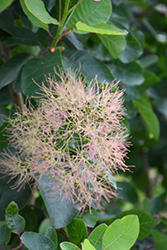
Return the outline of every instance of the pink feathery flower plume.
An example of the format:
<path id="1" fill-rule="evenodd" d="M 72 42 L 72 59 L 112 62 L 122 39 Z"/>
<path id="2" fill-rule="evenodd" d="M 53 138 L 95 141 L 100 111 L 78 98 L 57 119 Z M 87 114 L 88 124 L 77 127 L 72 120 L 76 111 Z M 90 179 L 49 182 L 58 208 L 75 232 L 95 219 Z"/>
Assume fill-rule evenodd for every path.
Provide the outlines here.
<path id="1" fill-rule="evenodd" d="M 49 78 L 47 80 L 47 85 L 40 86 L 41 94 L 38 108 L 34 110 L 31 106 L 27 108 L 21 113 L 17 112 L 14 117 L 9 119 L 8 136 L 10 147 L 15 149 L 15 154 L 8 151 L 1 153 L 2 159 L 2 163 L 1 172 L 10 175 L 12 179 L 18 176 L 16 187 L 22 186 L 26 182 L 28 182 L 38 176 L 39 184 L 43 175 L 49 175 L 58 180 L 56 188 L 65 195 L 63 196 L 73 202 L 80 202 L 84 208 L 93 206 L 100 207 L 103 200 L 109 201 L 116 193 L 111 178 L 113 175 L 118 173 L 118 169 L 124 171 L 128 169 L 123 159 L 127 156 L 129 144 L 127 130 L 122 121 L 125 114 L 123 103 L 123 91 L 118 89 L 118 82 L 109 84 L 107 83 L 99 84 L 96 78 L 87 84 L 82 78 L 70 73 L 62 73 L 59 77 L 59 81 Z"/>

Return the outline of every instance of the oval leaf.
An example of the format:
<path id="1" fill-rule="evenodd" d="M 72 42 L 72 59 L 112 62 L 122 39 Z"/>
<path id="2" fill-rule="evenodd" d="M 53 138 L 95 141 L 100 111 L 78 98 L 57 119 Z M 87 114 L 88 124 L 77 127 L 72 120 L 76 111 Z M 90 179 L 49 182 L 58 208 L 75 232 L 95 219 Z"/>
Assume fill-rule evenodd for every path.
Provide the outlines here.
<path id="1" fill-rule="evenodd" d="M 11 234 L 11 230 L 6 226 L 8 225 L 2 225 L 0 228 L 0 248 L 2 245 L 2 250 L 3 248 L 3 247 L 7 245 L 10 240 Z"/>
<path id="2" fill-rule="evenodd" d="M 53 226 L 55 227 L 53 228 L 61 228 L 69 224 L 78 214 L 81 208 L 76 204 L 74 204 L 65 199 L 65 197 L 63 200 L 63 192 L 62 190 L 60 195 L 60 190 L 55 190 L 56 184 L 57 184 L 57 180 L 48 175 L 48 176 L 43 175 L 40 180 L 40 183 L 37 181 L 43 199 L 50 218 Z"/>
<path id="3" fill-rule="evenodd" d="M 152 234 L 154 239 L 156 250 L 159 250 L 166 249 L 167 243 L 167 236 L 161 233 L 156 230 L 155 231 L 154 229 Z"/>
<path id="4" fill-rule="evenodd" d="M 102 224 L 100 225 L 93 230 L 89 236 L 88 240 L 89 240 L 92 245 L 98 250 L 101 250 L 102 248 L 102 239 L 105 232 L 107 228 L 107 225 L 106 224 Z"/>
<path id="5" fill-rule="evenodd" d="M 118 58 L 123 51 L 125 50 L 126 46 L 126 41 L 124 37 L 120 35 L 98 35 L 98 36 L 102 42 L 108 50 L 113 57 L 114 58 Z"/>
<path id="6" fill-rule="evenodd" d="M 67 29 L 70 29 L 79 21 L 83 22 L 88 25 L 93 26 L 100 23 L 107 22 L 111 14 L 111 4 L 110 0 L 102 0 L 98 2 L 87 0 L 83 0 L 77 5 L 69 19 L 67 23 Z"/>
<path id="7" fill-rule="evenodd" d="M 41 56 L 39 56 L 31 59 L 26 63 L 22 73 L 21 80 L 21 85 L 23 93 L 27 96 L 27 95 L 30 96 L 34 94 L 39 88 L 34 82 L 34 81 L 38 83 L 39 85 L 46 80 L 45 79 L 45 75 L 51 75 L 49 76 L 55 75 L 55 69 L 58 73 L 60 67 L 62 67 L 61 56 L 60 52 L 61 51 L 57 50 L 53 53 L 51 53 L 46 56 L 47 57 Z"/>
<path id="8" fill-rule="evenodd" d="M 18 213 L 19 210 L 17 204 L 15 202 L 11 202 L 8 206 L 6 210 L 6 214 L 5 216 L 7 223 L 8 227 L 10 228 L 13 233 L 20 235 L 20 234 L 24 229 L 25 225 L 25 221 L 23 217 L 21 217 Z"/>
<path id="9" fill-rule="evenodd" d="M 143 52 L 142 49 L 140 42 L 130 33 L 129 33 L 126 38 L 126 42 L 127 44 L 126 48 L 123 53 L 119 56 L 119 59 L 124 63 L 129 63 L 133 61 L 138 58 L 138 57 L 142 55 Z"/>
<path id="10" fill-rule="evenodd" d="M 50 249 L 52 250 L 56 250 L 56 244 L 55 246 L 54 242 L 44 235 L 39 234 L 34 232 L 26 232 L 21 236 L 21 240 L 24 245 L 30 250 L 35 250 L 39 249 L 46 250 Z"/>
<path id="11" fill-rule="evenodd" d="M 14 0 L 1 0 L 0 3 L 0 12 L 1 12 L 9 6 L 13 1 Z"/>
<path id="12" fill-rule="evenodd" d="M 0 89 L 5 86 L 12 82 L 14 80 L 18 73 L 20 69 L 25 63 L 29 58 L 31 56 L 27 54 L 18 54 L 12 58 L 0 67 L 1 82 L 0 83 Z"/>
<path id="13" fill-rule="evenodd" d="M 67 226 L 68 236 L 70 241 L 78 246 L 80 246 L 81 242 L 83 242 L 85 238 L 89 237 L 88 236 L 87 231 L 87 229 L 83 220 L 81 219 L 75 219 Z"/>
<path id="14" fill-rule="evenodd" d="M 87 81 L 91 81 L 93 79 L 97 76 L 98 82 L 101 83 L 105 80 L 109 83 L 114 79 L 114 78 L 111 72 L 107 66 L 102 62 L 94 57 L 90 54 L 84 51 L 72 50 L 70 51 L 69 51 L 64 54 L 63 63 L 65 69 L 67 70 L 70 68 L 69 67 L 73 69 L 80 69 L 80 71 L 85 78 L 86 76 Z"/>
<path id="15" fill-rule="evenodd" d="M 126 211 L 119 214 L 119 215 L 112 219 L 112 221 L 118 218 L 121 218 L 126 215 L 133 214 L 138 216 L 140 225 L 140 232 L 138 237 L 138 241 L 139 240 L 146 238 L 152 231 L 155 225 L 156 221 L 155 219 L 145 212 L 141 210 L 137 209 L 131 209 L 133 210 Z"/>
<path id="16" fill-rule="evenodd" d="M 92 228 L 94 227 L 97 222 L 97 213 L 95 209 L 91 209 L 91 214 L 89 211 L 83 212 L 82 216 L 79 217 L 82 218 L 85 223 L 86 226 Z"/>
<path id="17" fill-rule="evenodd" d="M 28 184 L 27 185 L 26 184 L 24 189 L 22 189 L 19 191 L 16 189 L 11 189 L 11 187 L 15 185 L 16 179 L 11 180 L 9 183 L 10 177 L 4 177 L 4 176 L 0 174 L 0 188 L 1 192 L 0 201 L 0 220 L 3 220 L 5 217 L 5 210 L 10 202 L 13 201 L 14 201 L 18 204 L 19 208 L 19 209 L 23 208 L 28 201 L 30 197 L 31 193 L 31 190 Z"/>
<path id="18" fill-rule="evenodd" d="M 27 16 L 28 18 L 33 24 L 34 25 L 38 27 L 40 27 L 48 31 L 49 31 L 49 25 L 41 20 L 39 19 L 35 16 L 28 10 L 27 5 L 26 5 L 24 0 L 20 0 L 20 2 L 22 9 Z"/>
<path id="19" fill-rule="evenodd" d="M 0 42 L 2 42 L 9 45 L 15 45 L 22 44 L 26 45 L 31 46 L 39 45 L 39 42 L 35 34 L 29 29 L 22 27 L 14 27 L 13 30 L 14 30 L 12 34 L 12 35 L 4 31 L 0 31 Z"/>
<path id="20" fill-rule="evenodd" d="M 8 9 L 7 9 L 1 13 L 0 14 L 0 28 L 10 33 L 11 34 L 13 33 L 14 27 L 14 17 L 12 11 Z M 7 1 L 5 0 L 3 1 L 7 3 Z M 0 4 L 1 6 L 1 2 Z"/>
<path id="21" fill-rule="evenodd" d="M 118 60 L 114 60 L 113 63 L 109 64 L 108 66 L 110 69 L 115 78 L 120 79 L 122 80 L 120 81 L 128 86 L 132 86 L 141 85 L 144 81 L 144 77 L 142 69 L 140 65 L 135 62 L 131 63 L 125 64 Z"/>
<path id="22" fill-rule="evenodd" d="M 68 242 L 64 242 L 60 244 L 61 249 L 64 250 L 80 250 L 80 248 L 79 248 L 75 245 L 72 243 Z"/>
<path id="23" fill-rule="evenodd" d="M 84 243 L 80 244 L 82 245 L 82 250 L 96 250 L 91 244 L 87 238 L 86 240 L 85 238 Z"/>
<path id="24" fill-rule="evenodd" d="M 127 250 L 131 248 L 135 242 L 138 236 L 139 232 L 139 224 L 138 217 L 135 215 L 129 215 L 127 216 L 126 216 L 113 222 L 107 229 L 104 234 L 102 244 L 102 249 L 105 250 L 117 250 L 119 249 L 123 250 Z"/>
<path id="25" fill-rule="evenodd" d="M 57 248 L 58 244 L 58 240 L 56 231 L 53 227 L 49 227 L 49 229 L 48 227 L 45 233 L 45 236 L 49 238 L 49 239 L 53 241 Z"/>
<path id="26" fill-rule="evenodd" d="M 47 11 L 46 11 L 44 3 L 40 0 L 24 0 L 24 2 L 28 10 L 37 18 L 41 21 L 47 24 L 52 24 L 50 23 L 58 25 L 59 23 L 55 18 L 51 17 Z"/>

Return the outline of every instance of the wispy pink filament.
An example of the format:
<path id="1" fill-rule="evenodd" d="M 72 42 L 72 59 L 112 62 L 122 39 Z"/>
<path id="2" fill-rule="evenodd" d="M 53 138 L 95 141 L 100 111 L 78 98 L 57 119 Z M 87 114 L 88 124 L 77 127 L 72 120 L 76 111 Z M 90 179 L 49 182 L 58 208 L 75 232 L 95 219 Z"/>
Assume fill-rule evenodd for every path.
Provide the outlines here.
<path id="1" fill-rule="evenodd" d="M 42 96 L 39 102 L 39 107 L 35 110 L 31 107 L 25 110 L 21 113 L 17 112 L 14 118 L 9 119 L 10 126 L 8 128 L 9 146 L 16 149 L 17 153 L 14 154 L 9 151 L 1 153 L 2 159 L 2 165 L 1 172 L 11 176 L 10 178 L 19 177 L 16 183 L 16 187 L 30 181 L 37 174 L 41 177 L 44 175 L 49 174 L 58 180 L 56 187 L 65 194 L 65 198 L 75 201 L 81 202 L 84 208 L 87 206 L 95 206 L 100 207 L 103 199 L 109 200 L 116 194 L 112 184 L 107 175 L 117 173 L 119 168 L 124 171 L 128 169 L 123 159 L 127 156 L 129 145 L 126 128 L 122 123 L 125 112 L 123 106 L 123 91 L 118 89 L 118 83 L 107 83 L 99 84 L 95 78 L 87 87 L 86 81 L 69 74 L 61 74 L 59 83 L 54 79 L 47 78 L 47 85 L 41 85 Z"/>

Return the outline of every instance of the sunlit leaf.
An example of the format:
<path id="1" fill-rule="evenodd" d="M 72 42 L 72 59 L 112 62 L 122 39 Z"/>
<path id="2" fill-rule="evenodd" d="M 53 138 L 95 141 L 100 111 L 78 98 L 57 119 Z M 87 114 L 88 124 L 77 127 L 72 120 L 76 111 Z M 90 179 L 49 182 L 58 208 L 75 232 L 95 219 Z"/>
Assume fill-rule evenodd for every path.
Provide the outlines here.
<path id="1" fill-rule="evenodd" d="M 88 0 L 84 0 L 80 2 L 74 10 L 67 23 L 67 29 L 69 29 L 75 25 L 76 23 L 80 21 L 83 22 L 88 25 L 93 26 L 100 23 L 107 22 L 111 14 L 111 4 L 110 0 L 102 0 L 98 2 Z"/>
<path id="2" fill-rule="evenodd" d="M 107 225 L 105 224 L 101 224 L 93 230 L 89 236 L 88 240 L 89 240 L 92 245 L 98 250 L 101 250 L 102 248 L 102 239 L 105 232 L 107 228 Z"/>
<path id="3" fill-rule="evenodd" d="M 113 222 L 106 230 L 103 237 L 102 244 L 102 249 L 109 250 L 117 250 L 119 249 L 124 250 L 128 250 L 132 247 L 136 240 L 138 236 L 139 232 L 139 221 L 137 216 L 135 215 L 129 215 L 122 218 L 123 219 L 118 219 Z"/>
<path id="4" fill-rule="evenodd" d="M 81 244 L 82 246 L 82 250 L 96 250 L 91 244 L 88 239 L 85 239 L 83 243 Z"/>
<path id="5" fill-rule="evenodd" d="M 110 23 L 101 23 L 94 26 L 93 27 L 79 21 L 79 22 L 76 23 L 77 31 L 83 31 L 87 32 L 100 34 L 113 35 L 126 35 L 128 32 L 126 30 L 122 30 L 118 28 L 114 25 Z"/>
<path id="6" fill-rule="evenodd" d="M 0 3 L 0 12 L 1 12 L 9 6 L 13 1 L 14 0 L 1 0 Z"/>
<path id="7" fill-rule="evenodd" d="M 32 15 L 36 18 L 34 19 L 33 17 L 33 23 L 37 26 L 42 27 L 44 23 L 45 24 L 54 24 L 58 25 L 59 23 L 55 18 L 51 17 L 45 8 L 45 7 L 44 3 L 40 0 L 20 0 L 22 5 L 23 10 L 24 10 L 26 15 L 27 15 L 30 20 L 32 19 Z M 42 28 L 46 28 L 48 26 L 46 26 Z M 38 19 L 39 23 L 36 22 Z M 27 7 L 27 11 L 26 9 Z M 35 20 L 35 24 L 34 22 Z M 40 22 L 40 26 L 39 25 Z"/>

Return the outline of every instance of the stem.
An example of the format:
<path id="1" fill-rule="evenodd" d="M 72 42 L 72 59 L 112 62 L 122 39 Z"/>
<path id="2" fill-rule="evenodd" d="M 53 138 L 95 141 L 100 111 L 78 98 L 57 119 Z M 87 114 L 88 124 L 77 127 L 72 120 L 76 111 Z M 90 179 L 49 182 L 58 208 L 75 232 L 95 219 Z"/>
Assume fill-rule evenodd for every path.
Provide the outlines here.
<path id="1" fill-rule="evenodd" d="M 59 0 L 59 23 L 61 23 L 61 0 Z"/>
<path id="2" fill-rule="evenodd" d="M 65 6 L 62 18 L 60 24 L 58 28 L 57 34 L 53 42 L 52 47 L 55 47 L 59 39 L 60 35 L 60 34 L 64 25 L 66 18 L 68 14 L 68 9 L 70 0 L 66 0 L 65 2 Z M 59 5 L 59 10 L 61 13 L 61 8 Z M 59 4 L 61 5 L 61 0 L 59 0 Z M 59 16 L 60 18 L 60 14 L 59 12 Z"/>

